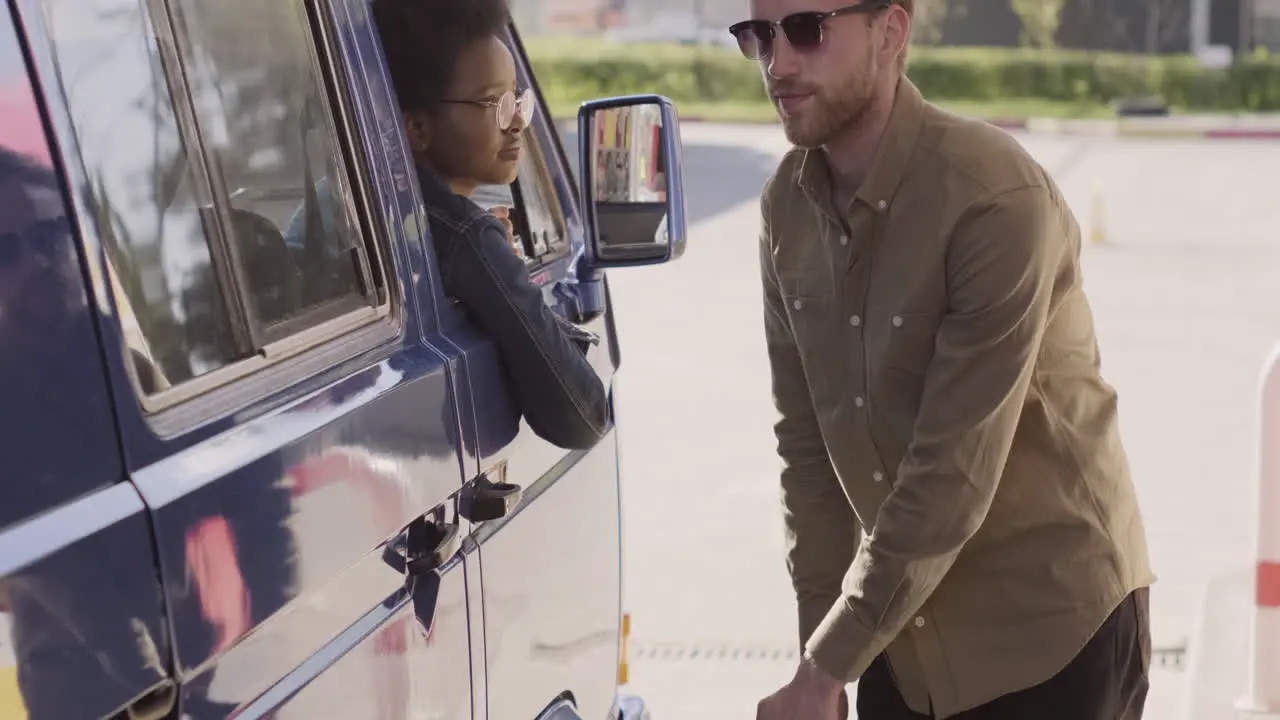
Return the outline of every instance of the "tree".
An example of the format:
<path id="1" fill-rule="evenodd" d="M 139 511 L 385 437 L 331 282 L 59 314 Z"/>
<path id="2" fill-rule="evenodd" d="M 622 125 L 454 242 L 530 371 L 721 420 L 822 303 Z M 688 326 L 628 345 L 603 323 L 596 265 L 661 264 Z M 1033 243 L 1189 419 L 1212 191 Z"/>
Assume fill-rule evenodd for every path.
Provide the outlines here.
<path id="1" fill-rule="evenodd" d="M 1065 0 L 1009 0 L 1011 9 L 1019 18 L 1022 24 L 1022 41 L 1024 45 L 1045 49 L 1054 48 L 1056 35 L 1059 27 Z"/>

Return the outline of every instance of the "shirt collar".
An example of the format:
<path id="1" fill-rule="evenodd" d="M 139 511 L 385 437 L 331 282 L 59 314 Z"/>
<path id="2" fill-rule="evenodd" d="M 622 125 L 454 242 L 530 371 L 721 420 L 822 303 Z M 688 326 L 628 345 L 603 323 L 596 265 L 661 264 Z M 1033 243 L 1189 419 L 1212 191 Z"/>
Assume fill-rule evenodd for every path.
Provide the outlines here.
<path id="1" fill-rule="evenodd" d="M 876 212 L 883 212 L 887 210 L 905 175 L 918 138 L 924 115 L 924 99 L 916 86 L 905 75 L 899 82 L 893 109 L 877 149 L 870 171 L 855 196 L 855 201 L 860 201 Z M 805 151 L 796 180 L 814 201 L 826 206 L 830 198 L 830 181 L 823 149 L 811 149 Z"/>

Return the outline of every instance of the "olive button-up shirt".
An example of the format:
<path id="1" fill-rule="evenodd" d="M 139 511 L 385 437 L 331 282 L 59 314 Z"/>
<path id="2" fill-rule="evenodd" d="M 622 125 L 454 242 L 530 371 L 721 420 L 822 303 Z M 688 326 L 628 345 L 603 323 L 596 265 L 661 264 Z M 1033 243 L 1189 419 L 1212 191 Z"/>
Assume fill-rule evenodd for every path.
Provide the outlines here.
<path id="1" fill-rule="evenodd" d="M 776 404 L 789 565 L 799 604 L 799 630 L 808 656 L 832 675 L 855 680 L 882 651 L 910 708 L 944 718 L 1047 680 L 1066 666 L 1128 593 L 1153 582 L 1140 512 L 1118 429 L 1116 392 L 1102 379 L 1093 319 L 1081 279 L 1079 227 L 1053 180 L 1008 133 L 934 108 L 905 77 L 871 171 L 851 204 L 836 206 L 822 150 L 795 149 L 785 157 L 763 193 L 761 252 L 767 342 Z"/>

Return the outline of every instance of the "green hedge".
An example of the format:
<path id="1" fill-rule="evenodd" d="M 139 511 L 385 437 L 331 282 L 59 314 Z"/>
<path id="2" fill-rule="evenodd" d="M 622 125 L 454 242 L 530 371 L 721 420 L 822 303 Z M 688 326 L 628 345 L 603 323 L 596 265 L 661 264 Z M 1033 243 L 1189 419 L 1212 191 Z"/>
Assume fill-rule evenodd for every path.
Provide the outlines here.
<path id="1" fill-rule="evenodd" d="M 1280 111 L 1280 58 L 1256 57 L 1222 70 L 1204 68 L 1189 56 L 1146 56 L 1075 52 L 1048 52 L 987 48 L 917 48 L 913 50 L 908 73 L 927 96 L 935 100 L 980 101 L 1024 99 L 1105 104 L 1126 97 L 1159 96 L 1176 108 L 1201 111 Z M 730 48 L 669 45 L 611 45 L 601 41 L 540 39 L 526 43 L 544 92 L 552 100 L 579 102 L 588 98 L 636 93 L 659 93 L 678 101 L 717 102 L 751 102 L 765 100 L 758 68 Z"/>

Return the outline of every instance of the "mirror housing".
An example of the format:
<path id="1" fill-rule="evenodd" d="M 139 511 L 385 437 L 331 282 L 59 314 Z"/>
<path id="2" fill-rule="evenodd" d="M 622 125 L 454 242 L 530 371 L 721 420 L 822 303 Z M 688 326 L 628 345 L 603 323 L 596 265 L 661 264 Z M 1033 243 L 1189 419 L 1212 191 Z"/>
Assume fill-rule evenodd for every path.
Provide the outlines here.
<path id="1" fill-rule="evenodd" d="M 673 102 L 659 95 L 637 95 L 589 101 L 580 106 L 578 122 L 581 189 L 587 235 L 587 264 L 593 269 L 662 264 L 682 257 L 687 239 L 686 209 L 682 176 L 682 148 L 678 116 Z"/>

